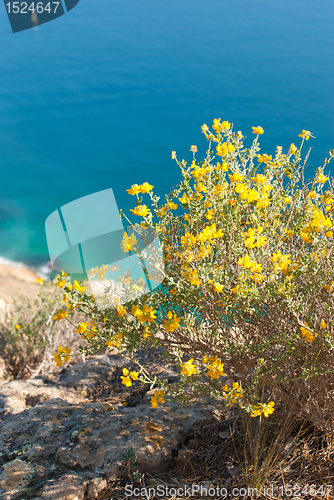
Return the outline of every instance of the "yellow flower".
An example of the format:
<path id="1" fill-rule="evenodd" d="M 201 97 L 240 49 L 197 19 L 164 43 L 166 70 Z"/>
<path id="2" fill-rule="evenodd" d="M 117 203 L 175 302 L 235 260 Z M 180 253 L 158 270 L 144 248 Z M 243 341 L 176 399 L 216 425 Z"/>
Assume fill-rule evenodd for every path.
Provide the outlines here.
<path id="1" fill-rule="evenodd" d="M 326 324 L 324 320 L 322 320 L 321 324 L 321 328 L 324 329 L 326 329 L 328 325 Z"/>
<path id="2" fill-rule="evenodd" d="M 262 265 L 255 262 L 253 262 L 251 266 L 251 272 L 256 273 L 257 273 L 263 270 L 263 269 Z"/>
<path id="3" fill-rule="evenodd" d="M 203 359 L 202 362 L 204 364 L 208 364 L 209 359 L 207 354 L 206 354 Z"/>
<path id="4" fill-rule="evenodd" d="M 222 292 L 224 288 L 224 285 L 219 284 L 221 283 L 214 282 L 213 285 L 213 290 L 217 292 Z"/>
<path id="5" fill-rule="evenodd" d="M 171 156 L 172 159 L 176 159 L 176 151 L 172 151 Z"/>
<path id="6" fill-rule="evenodd" d="M 139 206 L 138 206 L 134 209 L 130 209 L 131 212 L 135 215 L 141 216 L 144 217 L 150 213 L 150 209 L 145 205 L 141 205 Z"/>
<path id="7" fill-rule="evenodd" d="M 275 411 L 274 408 L 273 409 L 275 403 L 274 402 L 269 402 L 268 405 L 264 404 L 263 403 L 262 412 L 265 417 L 267 417 Z"/>
<path id="8" fill-rule="evenodd" d="M 329 178 L 330 177 L 325 177 L 321 172 L 317 178 L 315 182 L 317 183 L 321 183 L 324 184 Z"/>
<path id="9" fill-rule="evenodd" d="M 183 204 L 188 204 L 189 202 L 189 198 L 186 193 L 183 193 L 182 197 L 178 199 L 180 200 L 179 201 Z"/>
<path id="10" fill-rule="evenodd" d="M 170 201 L 170 202 L 167 203 L 167 207 L 171 209 L 176 210 L 178 207 L 178 205 Z"/>
<path id="11" fill-rule="evenodd" d="M 217 134 L 220 130 L 221 126 L 220 121 L 222 119 L 218 118 L 220 119 L 214 119 L 213 124 L 212 126 L 213 130 L 217 131 Z"/>
<path id="12" fill-rule="evenodd" d="M 66 362 L 70 361 L 70 357 L 69 354 L 71 353 L 71 349 L 64 346 L 63 347 L 59 346 L 58 349 L 58 353 L 53 352 L 54 360 L 56 363 L 58 367 L 62 366 L 62 359 L 63 357 L 65 362 Z"/>
<path id="13" fill-rule="evenodd" d="M 206 219 L 211 220 L 213 217 L 214 211 L 215 210 L 211 209 L 209 210 L 208 210 L 207 214 L 205 214 Z"/>
<path id="14" fill-rule="evenodd" d="M 136 315 L 138 319 L 141 323 L 150 322 L 154 322 L 156 318 L 155 313 L 156 315 L 156 310 L 155 310 L 146 304 L 145 303 L 142 309 L 138 311 L 137 310 Z"/>
<path id="15" fill-rule="evenodd" d="M 230 128 L 230 123 L 227 121 L 223 121 L 221 125 L 221 128 L 224 129 L 229 130 Z"/>
<path id="16" fill-rule="evenodd" d="M 149 193 L 154 187 L 155 186 L 151 185 L 147 182 L 143 183 L 143 184 L 139 186 L 140 190 L 140 191 L 142 194 Z"/>
<path id="17" fill-rule="evenodd" d="M 192 374 L 196 374 L 197 372 L 196 367 L 193 363 L 193 358 L 188 361 L 184 363 L 181 364 L 182 372 L 181 370 L 181 375 L 185 375 L 189 378 Z"/>
<path id="18" fill-rule="evenodd" d="M 122 384 L 126 386 L 126 387 L 130 387 L 132 386 L 132 382 L 130 377 L 128 376 L 121 376 Z"/>
<path id="19" fill-rule="evenodd" d="M 266 182 L 266 180 L 267 180 L 265 176 L 261 174 L 257 174 L 255 177 L 251 177 L 251 181 L 252 179 L 254 183 L 258 183 L 260 184 Z"/>
<path id="20" fill-rule="evenodd" d="M 61 279 L 59 278 L 61 277 L 59 277 L 57 282 L 54 284 L 60 288 L 62 288 L 65 283 L 66 285 L 66 281 Z"/>
<path id="21" fill-rule="evenodd" d="M 290 146 L 289 151 L 290 154 L 293 155 L 296 153 L 297 149 L 297 146 L 296 148 L 295 144 L 292 143 Z"/>
<path id="22" fill-rule="evenodd" d="M 165 394 L 163 390 L 155 390 L 154 392 L 154 396 L 151 397 L 151 405 L 153 408 L 157 408 L 159 403 L 163 404 L 165 402 L 164 398 Z"/>
<path id="23" fill-rule="evenodd" d="M 129 238 L 128 234 L 125 232 L 124 231 L 123 239 L 121 243 L 121 247 L 123 251 L 123 252 L 127 252 L 131 250 L 137 243 L 137 241 L 136 237 L 134 233 L 131 234 Z"/>
<path id="24" fill-rule="evenodd" d="M 309 342 L 313 341 L 318 334 L 313 332 L 309 327 L 310 326 L 306 323 L 305 322 L 306 328 L 302 326 L 300 328 L 300 334 L 305 338 L 307 342 Z"/>
<path id="25" fill-rule="evenodd" d="M 108 347 L 114 347 L 119 348 L 121 344 L 121 342 L 123 338 L 123 334 L 122 333 L 118 333 L 114 335 L 113 335 L 111 339 L 105 343 Z"/>
<path id="26" fill-rule="evenodd" d="M 229 154 L 228 153 L 228 148 L 226 143 L 225 142 L 222 144 L 218 144 L 216 147 L 216 152 L 217 156 L 221 156 Z"/>
<path id="27" fill-rule="evenodd" d="M 264 132 L 264 131 L 262 127 L 258 126 L 256 127 L 252 127 L 252 129 L 253 133 L 257 135 L 265 133 Z"/>
<path id="28" fill-rule="evenodd" d="M 242 175 L 238 173 L 233 173 L 235 174 L 229 175 L 230 180 L 232 183 L 235 182 L 239 182 L 243 180 L 244 179 L 244 175 L 243 177 Z"/>
<path id="29" fill-rule="evenodd" d="M 232 403 L 236 403 L 237 398 L 241 397 L 243 393 L 243 392 L 238 382 L 233 382 L 232 395 Z"/>
<path id="30" fill-rule="evenodd" d="M 94 269 L 93 267 L 89 272 L 90 275 L 93 276 L 97 274 L 99 269 L 98 268 L 96 265 Z"/>
<path id="31" fill-rule="evenodd" d="M 127 190 L 127 192 L 131 195 L 135 195 L 140 193 L 140 186 L 137 184 L 133 184 L 130 189 Z"/>
<path id="32" fill-rule="evenodd" d="M 267 404 L 263 404 L 253 405 L 253 407 L 251 411 L 251 417 L 255 417 L 261 415 L 261 413 L 266 417 L 267 417 L 275 411 L 274 408 L 274 402 L 270 402 Z"/>
<path id="33" fill-rule="evenodd" d="M 257 155 L 258 160 L 261 164 L 263 162 L 267 164 L 268 162 L 272 160 L 272 156 L 270 155 L 268 155 L 264 153 L 263 155 Z"/>
<path id="34" fill-rule="evenodd" d="M 250 268 L 253 264 L 253 263 L 250 258 L 248 254 L 246 254 L 246 255 L 238 260 L 238 264 L 245 267 L 246 268 Z"/>
<path id="35" fill-rule="evenodd" d="M 190 149 L 190 151 L 196 153 L 198 150 L 196 145 L 192 145 Z"/>
<path id="36" fill-rule="evenodd" d="M 36 282 L 42 285 L 44 282 L 42 277 L 37 279 L 36 278 Z"/>
<path id="37" fill-rule="evenodd" d="M 302 137 L 304 139 L 309 140 L 309 137 L 313 137 L 314 139 L 314 137 L 311 133 L 310 131 L 303 130 L 301 134 L 299 134 L 299 137 Z"/>
<path id="38" fill-rule="evenodd" d="M 67 311 L 63 310 L 62 310 L 57 313 L 57 314 L 53 316 L 53 320 L 60 321 L 58 320 L 65 319 L 67 317 L 68 313 Z"/>
<path id="39" fill-rule="evenodd" d="M 217 170 L 222 170 L 223 172 L 227 172 L 228 170 L 228 165 L 224 161 L 221 165 L 218 161 L 217 163 Z"/>
<path id="40" fill-rule="evenodd" d="M 75 280 L 74 283 L 74 287 L 77 291 L 82 292 L 84 292 L 85 291 L 85 287 L 79 284 L 78 281 Z"/>
<path id="41" fill-rule="evenodd" d="M 74 331 L 76 332 L 80 334 L 80 335 L 84 333 L 87 329 L 88 325 L 90 325 L 90 322 L 80 322 L 76 330 Z"/>
<path id="42" fill-rule="evenodd" d="M 17 324 L 16 327 L 17 331 L 18 330 L 21 328 L 20 325 Z"/>
<path id="43" fill-rule="evenodd" d="M 270 259 L 272 263 L 278 262 L 281 258 L 282 257 L 281 250 L 277 250 L 279 251 L 276 253 L 274 252 L 272 257 Z"/>
<path id="44" fill-rule="evenodd" d="M 146 338 L 147 338 L 151 336 L 150 330 L 149 329 L 147 324 L 146 326 L 145 324 L 143 337 Z"/>
<path id="45" fill-rule="evenodd" d="M 130 374 L 130 376 L 134 381 L 138 379 L 139 373 L 140 372 L 132 371 Z"/>
<path id="46" fill-rule="evenodd" d="M 261 414 L 261 405 L 256 405 L 258 406 L 254 406 L 251 413 L 251 417 L 253 417 L 260 416 Z"/>
<path id="47" fill-rule="evenodd" d="M 63 363 L 62 362 L 61 356 L 60 356 L 56 353 L 55 352 L 53 353 L 54 361 L 58 367 L 61 367 Z"/>
<path id="48" fill-rule="evenodd" d="M 164 329 L 169 332 L 173 332 L 176 329 L 180 327 L 181 318 L 176 315 L 176 313 L 174 313 L 174 317 L 172 311 L 169 311 L 167 315 L 167 318 L 169 319 L 164 320 Z"/>
<path id="49" fill-rule="evenodd" d="M 118 317 L 120 318 L 124 315 L 125 315 L 127 311 L 126 311 L 125 307 L 121 306 L 117 306 L 116 308 Z"/>
<path id="50" fill-rule="evenodd" d="M 221 363 L 219 359 L 217 359 L 217 356 L 213 357 L 213 355 L 210 359 L 210 363 L 207 367 L 209 371 L 205 374 L 208 376 L 213 380 L 220 377 L 221 376 L 225 376 L 225 374 L 223 370 L 224 364 Z"/>

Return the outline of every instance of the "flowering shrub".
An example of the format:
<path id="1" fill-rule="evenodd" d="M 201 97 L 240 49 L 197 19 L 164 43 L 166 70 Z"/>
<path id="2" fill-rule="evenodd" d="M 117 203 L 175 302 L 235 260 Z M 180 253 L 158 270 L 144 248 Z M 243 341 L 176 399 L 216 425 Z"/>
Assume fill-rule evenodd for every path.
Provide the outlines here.
<path id="1" fill-rule="evenodd" d="M 160 381 L 151 402 L 154 407 L 164 403 L 166 395 L 177 395 L 187 399 L 197 394 L 210 394 L 230 405 L 237 404 L 253 416 L 270 415 L 274 410 L 274 401 L 264 400 L 266 393 L 287 398 L 292 390 L 304 391 L 305 397 L 316 388 L 316 380 L 325 380 L 329 388 L 333 388 L 333 321 L 334 307 L 333 224 L 334 196 L 329 177 L 324 174 L 324 169 L 334 155 L 334 149 L 310 181 L 305 180 L 305 166 L 308 154 L 303 163 L 301 153 L 304 142 L 314 136 L 308 131 L 302 130 L 300 147 L 292 144 L 285 153 L 279 145 L 274 156 L 260 152 L 259 137 L 264 131 L 260 126 L 253 127 L 254 138 L 249 148 L 244 146 L 242 132 L 233 132 L 230 123 L 215 118 L 211 132 L 206 124 L 201 129 L 210 143 L 203 161 L 196 158 L 197 146 L 191 146 L 193 160 L 190 165 L 177 159 L 175 150 L 171 153 L 181 170 L 182 179 L 161 205 L 150 184 L 133 185 L 127 192 L 138 199 L 132 212 L 140 222 L 140 226 L 153 229 L 163 245 L 165 267 L 163 284 L 152 292 L 124 304 L 100 312 L 93 297 L 82 283 L 74 282 L 73 286 L 64 272 L 55 284 L 64 290 L 64 308 L 55 315 L 54 320 L 69 319 L 70 310 L 76 308 L 87 314 L 87 321 L 76 326 L 76 332 L 89 342 L 90 347 L 81 349 L 86 355 L 98 352 L 106 346 L 119 350 L 126 349 L 135 356 L 137 347 L 163 347 L 180 368 L 182 379 L 177 386 Z M 138 372 L 123 372 L 122 383 L 129 387 L 135 379 L 154 384 L 149 374 L 141 366 Z M 136 246 L 136 238 L 125 233 L 122 248 L 125 255 Z M 68 356 L 64 345 L 54 359 Z M 109 267 L 104 264 L 102 273 Z"/>

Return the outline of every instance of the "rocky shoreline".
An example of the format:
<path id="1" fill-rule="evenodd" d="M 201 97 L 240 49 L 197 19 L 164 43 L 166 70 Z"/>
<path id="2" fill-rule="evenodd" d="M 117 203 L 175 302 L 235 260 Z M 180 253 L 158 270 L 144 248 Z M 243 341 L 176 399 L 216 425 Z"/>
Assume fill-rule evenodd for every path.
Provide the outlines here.
<path id="1" fill-rule="evenodd" d="M 0 264 L 0 298 L 7 304 L 12 304 L 15 297 L 16 297 L 21 293 L 25 293 L 31 296 L 37 294 L 40 285 L 35 280 L 40 277 L 33 271 L 28 268 L 8 265 Z"/>

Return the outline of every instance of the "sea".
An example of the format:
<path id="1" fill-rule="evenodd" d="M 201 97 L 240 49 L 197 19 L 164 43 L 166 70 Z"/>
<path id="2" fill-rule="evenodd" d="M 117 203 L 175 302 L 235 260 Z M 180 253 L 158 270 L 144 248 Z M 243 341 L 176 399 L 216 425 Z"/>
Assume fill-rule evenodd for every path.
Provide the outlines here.
<path id="1" fill-rule="evenodd" d="M 334 4 L 333 0 L 151 0 L 80 0 L 75 8 L 51 22 L 22 32 L 12 33 L 4 5 L 0 13 L 0 262 L 31 267 L 41 274 L 50 272 L 47 264 L 50 258 L 45 233 L 45 220 L 53 211 L 77 199 L 112 187 L 119 208 L 126 211 L 133 207 L 134 199 L 125 191 L 134 183 L 149 182 L 157 195 L 163 197 L 181 179 L 179 168 L 170 155 L 175 150 L 179 159 L 192 160 L 190 145 L 198 145 L 197 159 L 204 158 L 207 144 L 200 127 L 205 123 L 211 125 L 215 117 L 227 120 L 246 137 L 246 145 L 252 142 L 252 126 L 262 126 L 265 132 L 260 138 L 262 151 L 273 155 L 278 144 L 286 151 L 292 142 L 299 146 L 301 130 L 310 130 L 315 137 L 305 143 L 304 151 L 312 147 L 306 173 L 311 177 L 334 146 Z"/>

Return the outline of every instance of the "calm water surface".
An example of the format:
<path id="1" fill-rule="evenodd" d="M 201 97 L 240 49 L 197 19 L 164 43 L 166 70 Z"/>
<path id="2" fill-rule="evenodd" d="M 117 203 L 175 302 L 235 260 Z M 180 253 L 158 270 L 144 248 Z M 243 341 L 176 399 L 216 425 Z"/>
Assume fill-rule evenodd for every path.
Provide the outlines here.
<path id="1" fill-rule="evenodd" d="M 140 0 L 80 0 L 78 6 L 65 16 L 33 30 L 12 34 L 4 7 L 0 11 L 0 256 L 38 266 L 48 260 L 44 223 L 48 215 L 57 208 L 75 199 L 106 188 L 113 188 L 119 207 L 130 209 L 134 200 L 125 191 L 133 183 L 150 182 L 161 196 L 180 180 L 178 168 L 171 158 L 171 151 L 176 150 L 179 156 L 191 161 L 190 144 L 198 145 L 200 159 L 205 154 L 206 143 L 200 128 L 203 123 L 211 124 L 216 116 L 229 121 L 251 139 L 251 126 L 261 125 L 266 132 L 261 138 L 263 151 L 272 155 L 277 144 L 287 149 L 292 141 L 298 143 L 301 129 L 310 130 L 317 138 L 306 143 L 313 146 L 308 167 L 310 175 L 322 164 L 328 150 L 334 147 L 334 102 L 333 98 L 334 56 L 334 4 L 332 0 L 305 1 L 269 0 L 207 0 Z"/>

